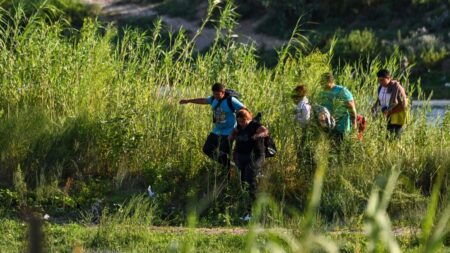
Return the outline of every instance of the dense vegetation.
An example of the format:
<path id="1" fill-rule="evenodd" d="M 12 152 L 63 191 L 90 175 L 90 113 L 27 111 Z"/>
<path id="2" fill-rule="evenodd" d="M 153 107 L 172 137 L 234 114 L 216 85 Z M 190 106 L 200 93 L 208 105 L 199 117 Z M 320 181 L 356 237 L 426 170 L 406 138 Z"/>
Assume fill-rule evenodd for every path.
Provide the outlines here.
<path id="1" fill-rule="evenodd" d="M 444 85 L 450 81 L 450 5 L 448 1 L 436 0 L 366 1 L 350 0 L 328 1 L 278 0 L 236 0 L 237 10 L 240 20 L 251 19 L 259 23 L 257 31 L 281 38 L 288 39 L 297 23 L 301 24 L 302 34 L 309 40 L 309 50 L 319 48 L 326 51 L 335 41 L 333 66 L 337 66 L 343 62 L 354 63 L 362 58 L 379 56 L 383 59 L 389 57 L 394 51 L 399 50 L 404 56 L 403 60 L 405 65 L 413 66 L 411 74 L 411 78 L 415 80 L 421 79 L 426 94 L 433 92 L 435 98 L 450 98 L 450 89 Z M 176 16 L 181 16 L 193 20 L 198 19 L 206 0 L 190 0 L 134 0 L 134 2 L 159 3 L 158 12 Z M 269 47 L 260 53 L 261 59 L 266 66 L 275 66 L 277 58 Z"/>
<path id="2" fill-rule="evenodd" d="M 336 43 L 332 64 L 335 68 L 344 62 L 352 64 L 367 57 L 371 58 L 378 57 L 385 60 L 398 49 L 403 55 L 402 63 L 406 66 L 412 66 L 410 78 L 416 81 L 421 80 L 425 95 L 433 94 L 435 99 L 450 98 L 450 26 L 450 5 L 449 1 L 429 0 L 369 1 L 341 0 L 337 1 L 314 1 L 292 0 L 275 1 L 269 0 L 235 0 L 238 23 L 242 20 L 251 19 L 259 24 L 256 31 L 288 40 L 295 26 L 299 23 L 307 45 L 306 50 L 310 51 L 319 48 L 324 51 L 328 50 L 332 44 Z M 156 10 L 161 14 L 183 17 L 192 21 L 201 20 L 205 14 L 207 4 L 207 0 L 125 0 L 120 3 L 133 2 L 143 4 L 156 4 Z M 99 11 L 95 6 L 82 6 L 78 0 L 52 0 L 47 2 L 52 3 L 60 9 L 65 9 L 68 19 L 74 27 L 80 28 L 84 17 L 97 15 Z M 136 17 L 118 21 L 118 27 L 126 26 L 139 27 L 150 32 L 154 17 Z M 274 67 L 278 61 L 276 51 L 271 48 L 264 48 L 258 51 L 258 62 L 269 67 Z M 13 0 L 4 1 L 3 5 L 10 8 L 16 2 L 22 2 L 25 7 L 36 6 L 45 1 L 40 0 L 34 1 Z M 221 5 L 225 5 L 227 1 L 219 1 Z M 216 16 L 220 13 L 215 11 Z"/>
<path id="3" fill-rule="evenodd" d="M 279 147 L 279 155 L 266 163 L 259 189 L 278 201 L 264 201 L 256 210 L 254 223 L 264 227 L 281 226 L 302 229 L 302 233 L 286 237 L 269 230 L 263 233 L 257 229 L 247 237 L 246 248 L 289 247 L 295 252 L 296 245 L 335 245 L 322 238 L 313 240 L 315 226 L 330 224 L 359 227 L 367 220 L 372 232 L 364 244 L 394 249 L 386 212 L 390 214 L 395 224 L 423 224 L 423 236 L 411 238 L 414 242 L 404 244 L 406 248 L 440 247 L 448 231 L 448 216 L 450 152 L 450 113 L 446 114 L 440 125 L 428 124 L 425 115 L 428 107 L 416 111 L 402 139 L 394 142 L 386 141 L 385 121 L 371 117 L 369 110 L 377 89 L 375 74 L 380 68 L 389 67 L 405 84 L 410 71 L 400 69 L 401 56 L 398 52 L 385 61 L 370 59 L 363 64 L 346 64 L 333 70 L 339 83 L 346 85 L 354 94 L 358 110 L 369 118 L 370 124 L 362 142 L 348 136 L 340 153 L 331 149 L 325 134 L 312 130 L 309 145 L 313 151 L 314 167 L 306 166 L 296 162 L 297 139 L 302 133 L 291 117 L 293 106 L 290 92 L 299 82 L 309 86 L 312 102 L 320 89 L 318 82 L 321 73 L 332 70 L 333 50 L 322 52 L 318 50 L 306 54 L 293 43 L 280 51 L 278 65 L 271 69 L 258 66 L 254 48 L 232 42 L 232 37 L 219 33 L 216 42 L 207 53 L 194 56 L 193 45 L 182 32 L 172 37 L 169 49 L 161 39 L 161 22 L 156 22 L 151 34 L 145 35 L 133 30 L 126 30 L 121 37 L 113 26 L 104 27 L 88 18 L 78 34 L 66 23 L 37 12 L 28 15 L 20 10 L 13 14 L 2 12 L 0 36 L 0 213 L 4 219 L 1 228 L 12 242 L 18 243 L 24 228 L 15 220 L 26 206 L 39 214 L 49 213 L 56 221 L 90 221 L 90 207 L 98 198 L 108 210 L 93 235 L 78 227 L 63 228 L 57 225 L 48 225 L 50 239 L 61 230 L 80 233 L 68 238 L 69 248 L 80 244 L 87 247 L 133 251 L 138 243 L 143 242 L 142 249 L 149 249 L 150 238 L 139 235 L 145 225 L 239 225 L 243 205 L 248 199 L 234 176 L 222 191 L 217 193 L 217 187 L 224 179 L 218 176 L 217 166 L 203 155 L 200 148 L 211 126 L 208 106 L 179 106 L 179 98 L 207 96 L 214 81 L 222 81 L 243 94 L 243 101 L 251 110 L 264 112 L 264 119 Z M 233 7 L 228 5 L 222 9 L 218 30 L 232 30 Z M 150 184 L 157 195 L 151 199 L 142 195 Z M 408 90 L 421 94 L 420 83 L 409 83 Z"/>
<path id="4" fill-rule="evenodd" d="M 45 17 L 48 21 L 53 20 L 64 19 L 64 22 L 70 23 L 70 26 L 78 29 L 82 27 L 83 23 L 83 19 L 89 16 L 92 17 L 98 14 L 100 10 L 94 5 L 90 6 L 90 5 L 83 4 L 78 0 L 35 0 L 31 1 L 23 0 L 0 0 L 0 7 L 8 12 L 15 13 L 24 12 L 20 14 L 28 16 L 32 15 L 38 8 L 41 13 L 41 17 Z"/>

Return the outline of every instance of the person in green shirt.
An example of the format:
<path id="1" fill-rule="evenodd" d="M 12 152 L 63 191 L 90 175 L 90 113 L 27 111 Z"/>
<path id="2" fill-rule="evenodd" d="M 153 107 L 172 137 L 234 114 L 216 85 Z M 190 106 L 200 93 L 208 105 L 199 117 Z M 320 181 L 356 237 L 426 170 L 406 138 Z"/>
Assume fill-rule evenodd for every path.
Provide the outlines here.
<path id="1" fill-rule="evenodd" d="M 340 85 L 336 84 L 332 73 L 327 72 L 327 73 L 322 74 L 320 82 L 324 89 L 319 95 L 318 100 L 319 104 L 327 108 L 331 115 L 336 121 L 336 125 L 331 131 L 332 135 L 338 144 L 343 140 L 345 134 L 351 132 L 352 128 L 356 129 L 357 126 L 356 121 L 356 114 L 357 116 L 356 108 L 353 96 L 350 91 L 346 88 Z"/>

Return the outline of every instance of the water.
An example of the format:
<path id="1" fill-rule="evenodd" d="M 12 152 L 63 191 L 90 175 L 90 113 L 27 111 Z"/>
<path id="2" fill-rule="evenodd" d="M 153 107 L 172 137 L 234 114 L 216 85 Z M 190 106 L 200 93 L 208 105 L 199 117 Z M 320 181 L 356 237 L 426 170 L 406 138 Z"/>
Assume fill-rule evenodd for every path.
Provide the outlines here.
<path id="1" fill-rule="evenodd" d="M 413 112 L 418 110 L 419 109 L 424 106 L 429 105 L 431 110 L 427 113 L 427 121 L 431 123 L 438 124 L 440 124 L 447 110 L 450 110 L 450 100 L 432 100 L 428 101 L 414 101 L 412 102 L 412 106 Z"/>

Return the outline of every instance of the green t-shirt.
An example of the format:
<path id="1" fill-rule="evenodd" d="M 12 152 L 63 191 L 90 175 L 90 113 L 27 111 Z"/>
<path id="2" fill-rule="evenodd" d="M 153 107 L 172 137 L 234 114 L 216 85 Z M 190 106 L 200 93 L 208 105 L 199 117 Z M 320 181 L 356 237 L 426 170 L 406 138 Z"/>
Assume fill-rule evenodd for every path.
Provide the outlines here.
<path id="1" fill-rule="evenodd" d="M 351 125 L 350 114 L 348 110 L 348 102 L 353 101 L 353 97 L 350 91 L 346 88 L 339 85 L 335 85 L 332 89 L 328 89 L 324 90 L 319 94 L 319 98 L 318 100 L 320 104 L 328 109 L 336 121 L 336 126 L 335 130 L 341 133 L 351 132 Z"/>

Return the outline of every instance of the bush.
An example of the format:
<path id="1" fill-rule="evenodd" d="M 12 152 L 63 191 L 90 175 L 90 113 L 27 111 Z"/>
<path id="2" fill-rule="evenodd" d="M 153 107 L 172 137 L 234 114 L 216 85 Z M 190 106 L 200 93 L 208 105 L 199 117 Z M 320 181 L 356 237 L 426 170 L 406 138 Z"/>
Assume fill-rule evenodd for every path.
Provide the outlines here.
<path id="1" fill-rule="evenodd" d="M 446 48 L 441 48 L 437 51 L 433 46 L 430 50 L 426 50 L 422 51 L 420 55 L 421 59 L 427 68 L 430 69 L 436 66 L 444 59 L 449 55 L 449 53 Z"/>
<path id="2" fill-rule="evenodd" d="M 42 13 L 45 14 L 47 19 L 54 21 L 60 19 L 64 19 L 68 21 L 73 27 L 78 29 L 82 27 L 84 18 L 89 17 L 93 17 L 98 15 L 100 11 L 96 5 L 89 5 L 83 4 L 77 0 L 36 0 L 32 1 L 22 0 L 12 0 L 8 1 L 1 1 L 0 6 L 10 13 L 14 12 L 17 10 L 22 10 L 24 15 L 29 16 L 33 14 L 38 7 Z M 18 9 L 18 5 L 20 8 Z"/>
<path id="3" fill-rule="evenodd" d="M 378 40 L 376 36 L 373 31 L 368 29 L 362 30 L 353 30 L 347 35 L 341 39 L 337 40 L 335 51 L 336 55 L 347 61 L 352 61 L 358 60 L 362 56 L 369 56 L 373 55 L 377 53 L 378 45 Z"/>
<path id="4" fill-rule="evenodd" d="M 385 45 L 387 46 L 394 47 L 394 44 L 398 44 L 400 48 L 412 62 L 420 65 L 424 65 L 429 68 L 434 66 L 437 64 L 448 55 L 448 51 L 446 43 L 442 37 L 443 36 L 437 36 L 429 33 L 428 29 L 422 27 L 412 32 L 405 38 L 400 38 L 391 45 Z"/>

